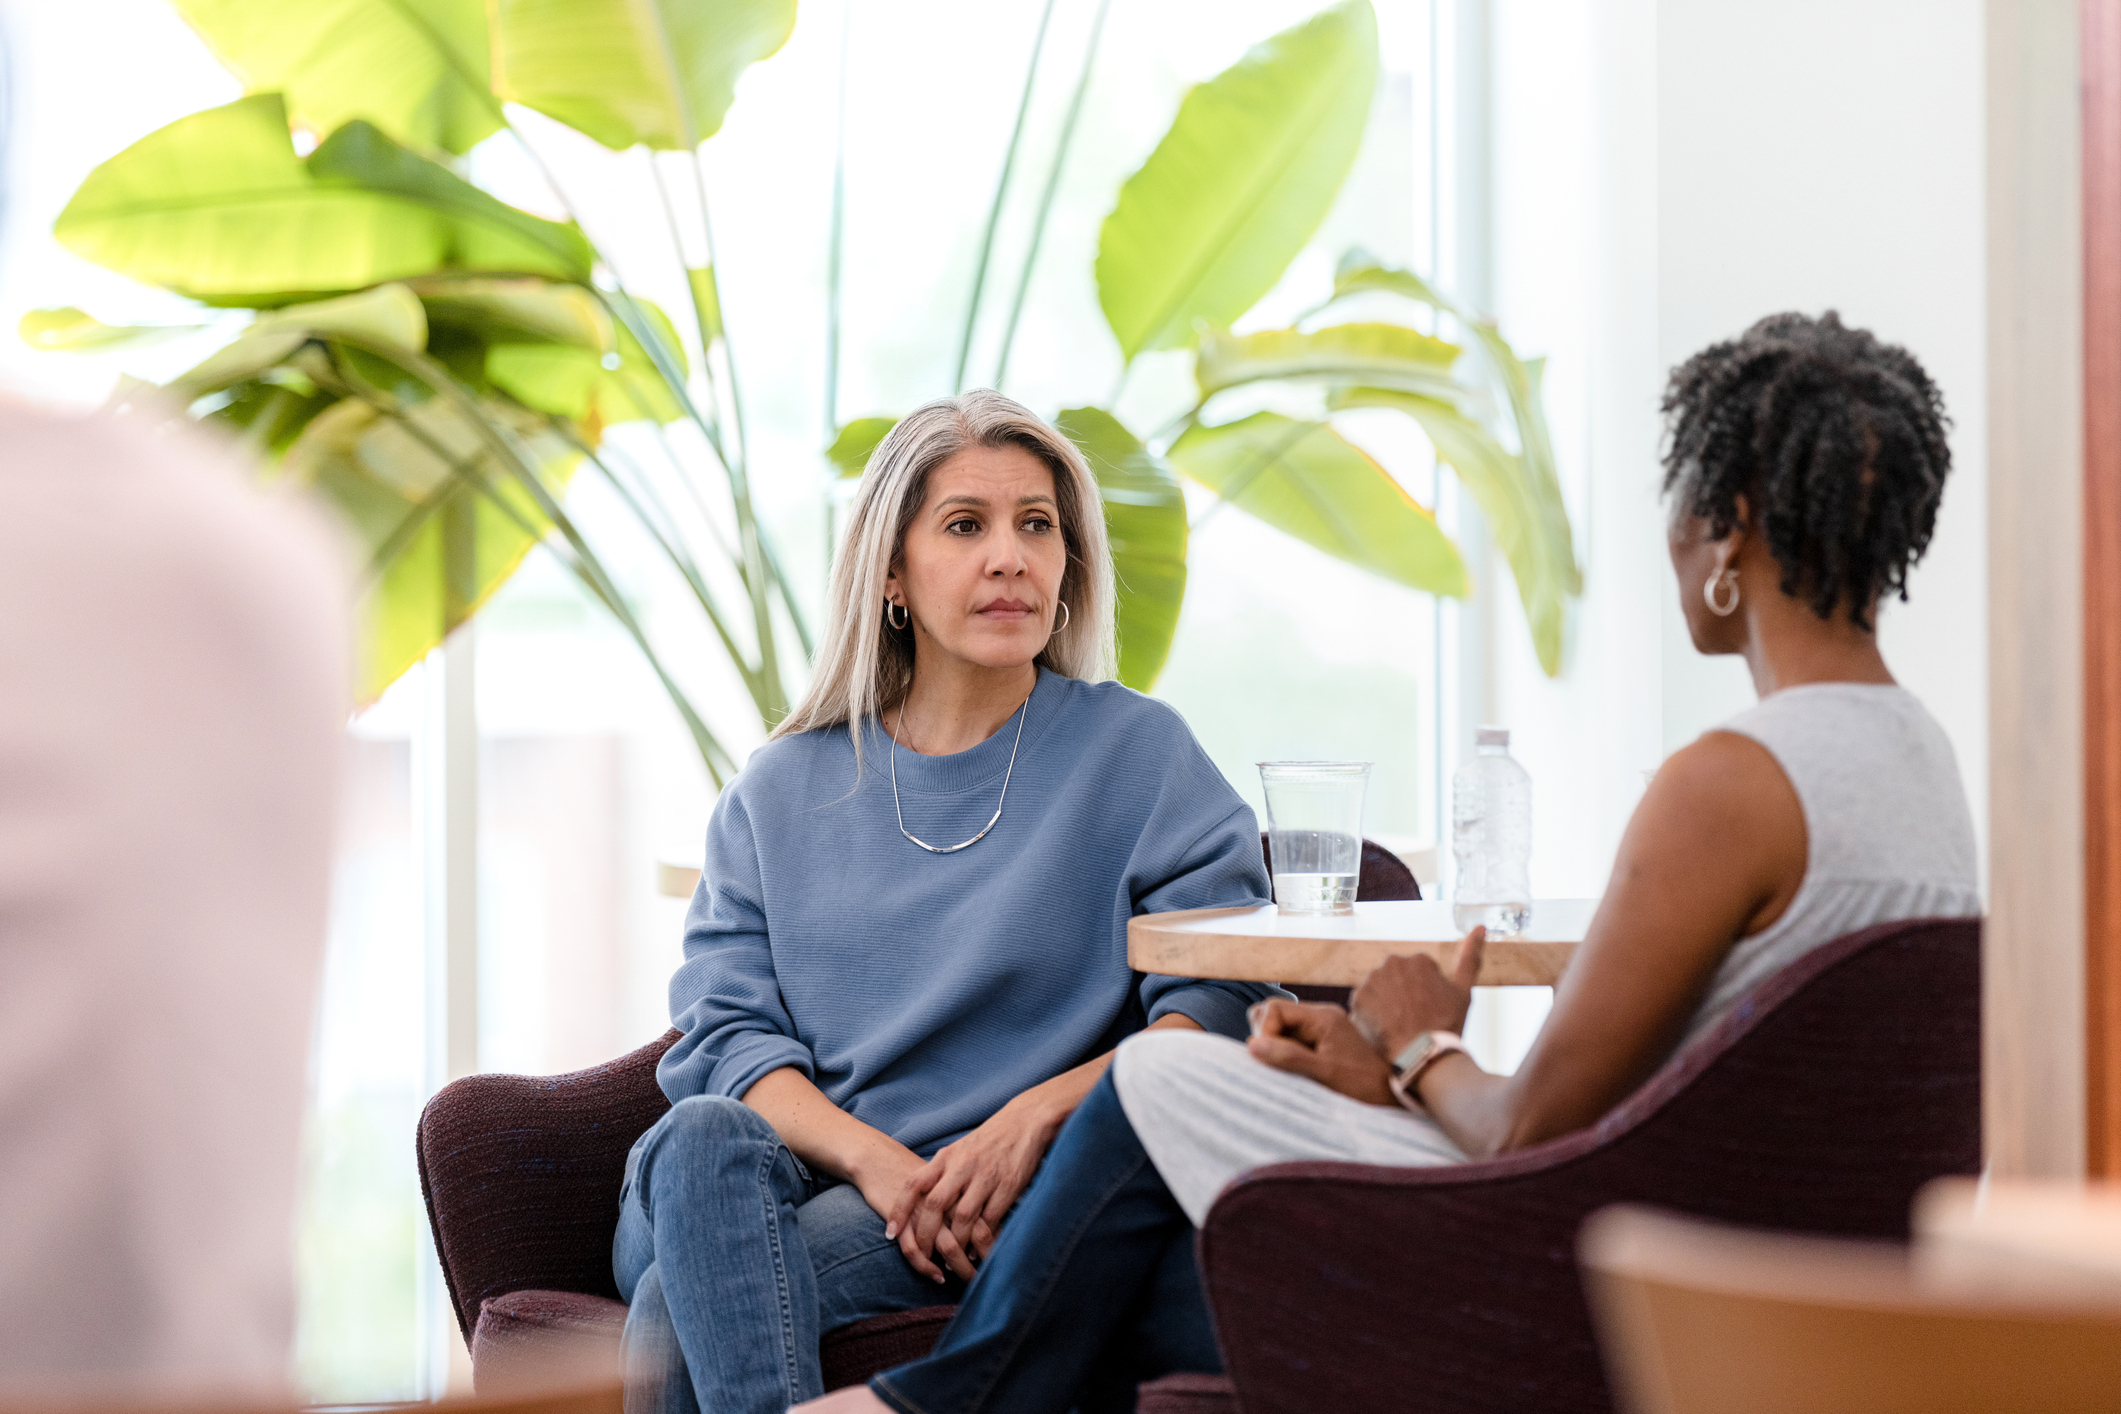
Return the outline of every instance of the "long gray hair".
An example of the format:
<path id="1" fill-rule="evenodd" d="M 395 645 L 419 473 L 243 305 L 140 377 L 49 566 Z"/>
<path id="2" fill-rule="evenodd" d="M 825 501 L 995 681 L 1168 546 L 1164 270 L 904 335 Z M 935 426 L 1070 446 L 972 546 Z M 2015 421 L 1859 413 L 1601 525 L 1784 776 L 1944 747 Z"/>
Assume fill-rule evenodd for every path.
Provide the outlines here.
<path id="1" fill-rule="evenodd" d="M 853 737 L 858 765 L 866 723 L 902 701 L 913 679 L 913 630 L 889 628 L 885 619 L 884 582 L 900 563 L 907 531 L 925 502 L 930 476 L 948 458 L 969 447 L 1019 446 L 1039 459 L 1053 474 L 1059 524 L 1068 554 L 1059 596 L 1069 609 L 1065 626 L 1051 636 L 1035 662 L 1059 674 L 1094 681 L 1113 676 L 1115 587 L 1101 496 L 1087 463 L 1072 441 L 1020 404 L 998 392 L 979 390 L 925 404 L 901 420 L 880 443 L 866 465 L 833 568 L 825 632 L 810 687 L 792 712 L 774 729 L 773 737 L 846 723 Z"/>

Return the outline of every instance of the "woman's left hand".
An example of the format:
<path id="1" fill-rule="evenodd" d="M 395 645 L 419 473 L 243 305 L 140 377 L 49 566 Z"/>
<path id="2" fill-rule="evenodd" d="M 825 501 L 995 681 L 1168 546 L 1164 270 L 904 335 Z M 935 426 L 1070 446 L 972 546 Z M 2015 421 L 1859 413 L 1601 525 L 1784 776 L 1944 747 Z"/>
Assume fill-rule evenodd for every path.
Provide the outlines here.
<path id="1" fill-rule="evenodd" d="M 1388 1106 L 1396 1103 L 1390 1091 L 1391 1070 L 1341 1008 L 1327 1004 L 1310 1004 L 1277 999 L 1255 1005 L 1251 1011 L 1254 1031 L 1246 1046 L 1253 1057 L 1271 1066 L 1306 1077 L 1359 1101 Z"/>
<path id="2" fill-rule="evenodd" d="M 973 1277 L 972 1255 L 983 1259 L 992 1248 L 1001 1223 L 1036 1171 L 1059 1126 L 1035 1089 L 1017 1098 L 964 1137 L 938 1151 L 908 1182 L 887 1218 L 886 1237 L 895 1236 L 909 1264 L 941 1281 L 930 1252 L 964 1279 Z"/>

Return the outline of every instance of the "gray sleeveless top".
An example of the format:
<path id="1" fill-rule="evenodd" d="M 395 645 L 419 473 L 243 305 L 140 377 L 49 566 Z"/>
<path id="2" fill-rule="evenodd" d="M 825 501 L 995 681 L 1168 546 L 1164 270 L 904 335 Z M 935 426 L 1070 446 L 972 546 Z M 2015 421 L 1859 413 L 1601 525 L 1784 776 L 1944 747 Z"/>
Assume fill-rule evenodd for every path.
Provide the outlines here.
<path id="1" fill-rule="evenodd" d="M 1944 732 L 1912 693 L 1891 685 L 1824 683 L 1782 689 L 1717 728 L 1751 738 L 1769 750 L 1793 786 L 1803 811 L 1808 838 L 1806 875 L 1786 911 L 1767 929 L 1739 940 L 1717 970 L 1706 997 L 1687 1026 L 1688 1039 L 1710 1026 L 1747 990 L 1820 945 L 1873 924 L 1918 917 L 1978 915 L 1981 911 L 1973 827 L 1954 756 Z"/>

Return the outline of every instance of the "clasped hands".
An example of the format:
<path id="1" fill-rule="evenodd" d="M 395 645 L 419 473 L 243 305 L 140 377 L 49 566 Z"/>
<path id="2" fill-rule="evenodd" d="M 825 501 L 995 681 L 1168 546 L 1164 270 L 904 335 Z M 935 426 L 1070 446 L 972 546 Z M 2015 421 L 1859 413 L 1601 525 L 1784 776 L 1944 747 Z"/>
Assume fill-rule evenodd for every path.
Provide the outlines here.
<path id="1" fill-rule="evenodd" d="M 983 1124 L 926 1160 L 892 1140 L 877 1161 L 853 1176 L 869 1206 L 886 1218 L 886 1237 L 895 1239 L 912 1268 L 939 1284 L 946 1279 L 945 1268 L 968 1280 L 974 1275 L 974 1259 L 984 1259 L 993 1246 L 1002 1221 L 1030 1181 L 1063 1118 L 1036 1090 L 1004 1106 Z"/>
<path id="2" fill-rule="evenodd" d="M 1357 1101 L 1393 1106 L 1391 1060 L 1419 1035 L 1432 1030 L 1459 1031 L 1463 1027 L 1484 951 L 1485 927 L 1475 927 L 1462 938 L 1448 974 L 1429 955 L 1392 956 L 1370 973 L 1353 993 L 1348 1011 L 1330 1004 L 1310 1004 L 1278 999 L 1256 1004 L 1250 1011 L 1253 1033 L 1247 1044 L 1253 1057 L 1278 1069 L 1305 1076 Z"/>

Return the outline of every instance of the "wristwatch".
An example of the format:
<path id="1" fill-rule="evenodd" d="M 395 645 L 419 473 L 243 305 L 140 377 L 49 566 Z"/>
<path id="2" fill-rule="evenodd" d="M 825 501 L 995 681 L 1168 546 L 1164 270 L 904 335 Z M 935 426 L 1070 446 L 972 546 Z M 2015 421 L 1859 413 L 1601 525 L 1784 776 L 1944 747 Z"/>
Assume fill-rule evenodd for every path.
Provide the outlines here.
<path id="1" fill-rule="evenodd" d="M 1468 1048 L 1459 1033 L 1442 1030 L 1430 1030 L 1415 1037 L 1392 1062 L 1394 1074 L 1388 1086 L 1396 1100 L 1405 1108 L 1418 1114 L 1428 1114 L 1415 1088 L 1419 1078 L 1427 1069 L 1444 1056 L 1452 1053 L 1469 1054 Z"/>

